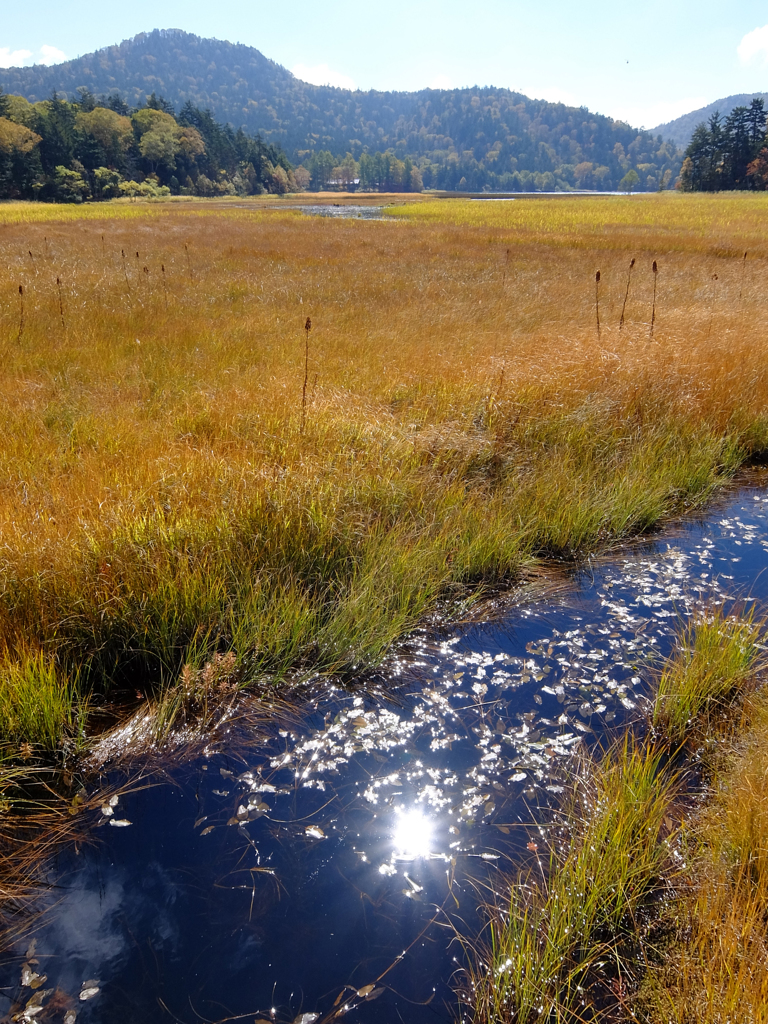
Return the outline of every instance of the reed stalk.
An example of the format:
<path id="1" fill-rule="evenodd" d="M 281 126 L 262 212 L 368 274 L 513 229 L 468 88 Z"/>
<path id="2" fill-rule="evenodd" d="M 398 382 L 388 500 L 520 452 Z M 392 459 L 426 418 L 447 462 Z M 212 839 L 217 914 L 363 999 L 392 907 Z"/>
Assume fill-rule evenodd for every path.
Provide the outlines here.
<path id="1" fill-rule="evenodd" d="M 306 406 L 307 394 L 308 372 L 309 337 L 312 326 L 311 318 L 307 317 L 304 325 L 305 337 L 305 363 L 302 396 L 302 411 L 300 433 L 304 433 L 306 417 Z"/>
<path id="2" fill-rule="evenodd" d="M 655 259 L 652 264 L 653 280 L 653 295 L 652 318 L 650 328 L 650 336 L 652 339 L 654 330 L 656 306 L 656 297 L 657 285 L 658 267 L 657 262 Z"/>
<path id="3" fill-rule="evenodd" d="M 595 277 L 595 305 L 596 317 L 597 333 L 598 341 L 600 338 L 600 333 L 601 329 L 600 327 L 599 304 L 599 288 L 601 276 L 600 270 L 597 270 Z"/>
<path id="4" fill-rule="evenodd" d="M 65 322 L 63 298 L 61 281 L 59 276 L 57 276 L 56 281 L 58 296 L 59 311 L 61 320 L 62 330 L 66 332 L 66 326 Z"/>
<path id="5" fill-rule="evenodd" d="M 19 320 L 17 342 L 20 342 L 23 334 L 25 322 L 24 297 L 24 292 L 23 285 L 19 284 L 18 288 L 19 302 Z"/>
<path id="6" fill-rule="evenodd" d="M 621 331 L 624 325 L 625 313 L 630 287 L 632 270 L 636 261 L 634 256 L 630 261 L 628 270 L 626 287 L 619 325 L 619 330 Z"/>

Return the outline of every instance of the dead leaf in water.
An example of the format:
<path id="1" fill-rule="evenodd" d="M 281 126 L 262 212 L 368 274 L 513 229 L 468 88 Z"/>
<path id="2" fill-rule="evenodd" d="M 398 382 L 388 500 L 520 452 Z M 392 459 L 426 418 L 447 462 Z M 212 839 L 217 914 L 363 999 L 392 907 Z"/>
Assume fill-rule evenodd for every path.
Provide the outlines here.
<path id="1" fill-rule="evenodd" d="M 357 996 L 361 998 L 365 998 L 367 996 L 373 991 L 375 987 L 375 983 L 371 983 L 357 990 Z"/>
<path id="2" fill-rule="evenodd" d="M 80 1001 L 86 1001 L 95 997 L 100 991 L 100 982 L 96 979 L 90 979 L 83 982 L 79 997 Z"/>
<path id="3" fill-rule="evenodd" d="M 199 836 L 204 836 L 211 833 L 211 832 L 215 830 L 215 826 L 211 825 L 202 830 L 202 831 Z"/>
<path id="4" fill-rule="evenodd" d="M 117 827 L 126 827 L 131 825 L 133 823 L 127 819 L 117 819 L 111 818 L 109 821 L 109 825 Z"/>
<path id="5" fill-rule="evenodd" d="M 322 829 L 319 826 L 311 825 L 305 828 L 305 834 L 306 836 L 318 839 L 322 839 L 326 838 L 326 836 Z"/>
<path id="6" fill-rule="evenodd" d="M 304 1013 L 299 1015 L 294 1019 L 293 1024 L 314 1024 L 315 1021 L 319 1019 L 320 1015 L 319 1013 Z"/>

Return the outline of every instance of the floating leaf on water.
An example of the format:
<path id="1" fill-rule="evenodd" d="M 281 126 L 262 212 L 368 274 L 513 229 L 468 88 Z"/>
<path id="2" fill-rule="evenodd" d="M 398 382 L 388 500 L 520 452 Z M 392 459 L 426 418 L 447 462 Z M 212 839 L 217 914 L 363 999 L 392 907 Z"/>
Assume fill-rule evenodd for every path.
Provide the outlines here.
<path id="1" fill-rule="evenodd" d="M 363 716 L 358 716 L 352 720 L 352 725 L 356 728 L 362 728 L 367 726 L 370 724 Z"/>
<path id="2" fill-rule="evenodd" d="M 112 817 L 114 813 L 113 807 L 106 803 L 100 807 L 101 812 L 104 817 Z"/>
<path id="3" fill-rule="evenodd" d="M 417 883 L 412 880 L 406 872 L 404 872 L 404 877 L 409 884 L 413 892 L 423 892 L 423 886 L 421 886 Z"/>
<path id="4" fill-rule="evenodd" d="M 510 777 L 510 781 L 515 782 L 519 782 L 523 781 L 527 779 L 527 773 L 523 772 L 517 772 Z"/>
<path id="5" fill-rule="evenodd" d="M 360 998 L 364 998 L 370 994 L 375 988 L 375 983 L 373 983 L 362 987 L 363 988 L 358 989 L 356 994 Z M 337 1002 L 341 1000 L 338 998 Z"/>
<path id="6" fill-rule="evenodd" d="M 30 944 L 24 956 L 29 960 L 35 956 L 37 945 L 37 940 L 35 937 Z"/>
<path id="7" fill-rule="evenodd" d="M 221 777 L 228 779 L 234 779 L 234 773 L 224 768 L 219 769 Z"/>
<path id="8" fill-rule="evenodd" d="M 109 805 L 113 808 L 118 804 L 119 800 L 119 796 L 118 795 L 114 795 L 108 800 Z"/>
<path id="9" fill-rule="evenodd" d="M 481 859 L 488 861 L 495 861 L 500 859 L 500 855 L 496 854 L 486 853 L 481 854 Z M 506 829 L 504 830 L 507 832 L 510 830 Z"/>
<path id="10" fill-rule="evenodd" d="M 484 814 L 488 815 L 492 814 L 495 809 L 495 802 L 492 800 L 490 800 L 485 803 L 484 808 Z"/>
<path id="11" fill-rule="evenodd" d="M 538 849 L 538 844 L 532 841 L 527 844 L 527 849 L 532 852 L 536 852 Z"/>
<path id="12" fill-rule="evenodd" d="M 100 986 L 88 986 L 90 987 L 85 987 L 80 991 L 79 998 L 82 1001 L 86 1001 L 95 997 L 100 991 Z"/>
<path id="13" fill-rule="evenodd" d="M 112 818 L 109 822 L 110 826 L 121 827 L 126 827 L 131 825 L 133 823 L 127 819 L 116 819 Z"/>
<path id="14" fill-rule="evenodd" d="M 366 997 L 367 1001 L 371 1001 L 377 998 L 386 991 L 385 987 L 380 987 L 375 989 Z"/>
<path id="15" fill-rule="evenodd" d="M 198 818 L 195 822 L 193 827 L 198 828 L 203 822 L 207 820 L 207 815 Z"/>
<path id="16" fill-rule="evenodd" d="M 320 1015 L 319 1013 L 304 1013 L 299 1015 L 294 1019 L 293 1024 L 314 1024 L 315 1021 L 319 1019 Z"/>
<path id="17" fill-rule="evenodd" d="M 324 831 L 318 826 L 311 825 L 305 827 L 305 835 L 313 838 L 322 839 L 326 838 Z"/>
<path id="18" fill-rule="evenodd" d="M 236 812 L 235 820 L 240 821 L 247 820 L 249 811 L 248 805 L 241 805 L 237 807 Z"/>
<path id="19" fill-rule="evenodd" d="M 75 1024 L 77 1014 L 75 1010 L 71 1009 L 65 1013 L 63 1024 Z"/>
<path id="20" fill-rule="evenodd" d="M 508 826 L 502 825 L 497 825 L 496 827 L 505 834 L 510 834 L 510 829 Z"/>
<path id="21" fill-rule="evenodd" d="M 22 965 L 21 978 L 21 985 L 25 987 L 30 987 L 34 989 L 38 988 L 46 981 L 46 976 L 38 974 L 28 962 Z"/>
<path id="22" fill-rule="evenodd" d="M 223 790 L 213 789 L 212 792 L 213 794 L 218 796 L 225 797 L 230 794 L 230 790 Z"/>
<path id="23" fill-rule="evenodd" d="M 21 1019 L 25 1016 L 29 1018 L 37 1015 L 43 1008 L 43 1001 L 54 991 L 53 987 L 48 989 L 38 989 L 27 1002 Z"/>
<path id="24" fill-rule="evenodd" d="M 29 982 L 29 987 L 34 990 L 39 989 L 44 984 L 47 979 L 47 975 L 35 975 L 33 979 Z"/>
<path id="25" fill-rule="evenodd" d="M 215 826 L 211 825 L 202 830 L 200 834 L 201 837 L 211 833 L 211 832 L 215 830 Z"/>

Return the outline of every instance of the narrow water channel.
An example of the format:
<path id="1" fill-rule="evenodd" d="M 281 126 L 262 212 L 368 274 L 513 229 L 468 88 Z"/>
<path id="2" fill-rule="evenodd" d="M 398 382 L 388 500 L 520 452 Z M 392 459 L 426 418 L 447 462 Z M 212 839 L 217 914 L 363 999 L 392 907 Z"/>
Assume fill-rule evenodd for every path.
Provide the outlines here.
<path id="1" fill-rule="evenodd" d="M 533 818 L 562 792 L 566 766 L 575 749 L 640 714 L 654 666 L 670 651 L 674 635 L 697 606 L 768 596 L 768 474 L 757 470 L 711 506 L 704 517 L 679 524 L 585 567 L 547 597 L 509 602 L 489 619 L 455 628 L 440 638 L 415 638 L 409 655 L 392 663 L 388 681 L 316 695 L 302 713 L 257 730 L 232 725 L 230 741 L 90 814 L 89 842 L 67 846 L 51 867 L 50 888 L 35 908 L 33 967 L 29 967 L 29 936 L 4 955 L 0 969 L 0 1013 L 4 1019 L 79 1022 L 264 1021 L 311 1023 L 344 1018 L 369 1024 L 416 1024 L 457 1019 L 454 985 L 464 959 L 457 934 L 473 935 L 483 923 L 477 905 L 500 889 L 500 874 L 539 837 Z M 105 792 L 116 790 L 124 776 L 114 770 L 99 781 Z"/>

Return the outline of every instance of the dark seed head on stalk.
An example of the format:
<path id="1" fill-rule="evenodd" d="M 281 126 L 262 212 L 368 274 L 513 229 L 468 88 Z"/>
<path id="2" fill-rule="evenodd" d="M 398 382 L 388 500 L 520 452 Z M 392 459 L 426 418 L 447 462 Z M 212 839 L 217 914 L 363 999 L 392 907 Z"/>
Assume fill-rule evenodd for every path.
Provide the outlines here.
<path id="1" fill-rule="evenodd" d="M 630 262 L 630 264 L 629 269 L 631 270 L 634 266 L 636 261 L 635 258 L 632 258 Z"/>
<path id="2" fill-rule="evenodd" d="M 656 259 L 652 264 L 652 269 L 654 276 L 653 305 L 652 316 L 650 328 L 650 336 L 653 337 L 654 326 L 655 322 L 656 289 L 658 268 Z"/>
<path id="3" fill-rule="evenodd" d="M 311 330 L 312 326 L 311 318 L 307 317 L 304 328 L 307 333 Z"/>
<path id="4" fill-rule="evenodd" d="M 596 283 L 600 283 L 601 275 L 600 271 L 599 269 L 596 273 L 595 277 Z"/>

